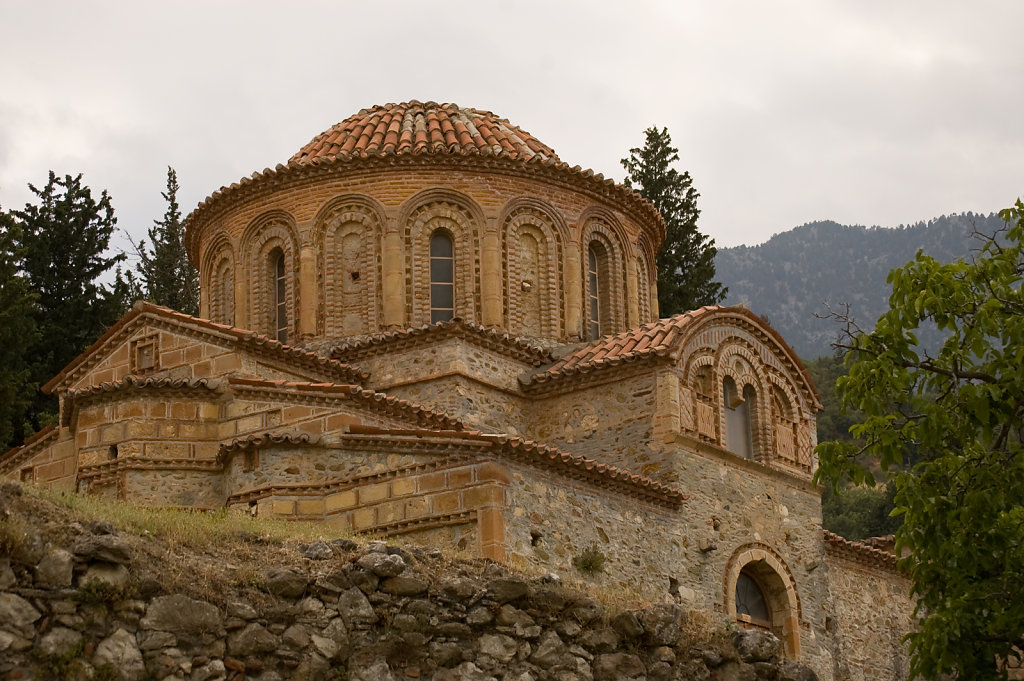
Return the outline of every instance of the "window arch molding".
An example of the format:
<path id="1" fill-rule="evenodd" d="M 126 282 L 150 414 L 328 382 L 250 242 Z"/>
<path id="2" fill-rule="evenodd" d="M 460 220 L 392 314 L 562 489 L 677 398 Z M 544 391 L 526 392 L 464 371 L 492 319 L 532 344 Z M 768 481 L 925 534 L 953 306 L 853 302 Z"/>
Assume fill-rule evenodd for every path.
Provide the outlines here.
<path id="1" fill-rule="evenodd" d="M 529 199 L 516 199 L 506 207 L 502 220 L 501 244 L 502 248 L 504 302 L 503 312 L 506 328 L 515 333 L 526 331 L 528 326 L 523 310 L 526 299 L 531 298 L 539 304 L 537 327 L 533 335 L 558 338 L 564 335 L 565 302 L 564 272 L 562 266 L 568 231 L 555 211 L 540 201 Z M 532 263 L 536 272 L 527 272 L 523 242 L 524 237 L 534 238 L 538 246 L 538 262 Z"/>
<path id="2" fill-rule="evenodd" d="M 589 319 L 589 302 L 590 294 L 588 276 L 591 248 L 596 242 L 607 254 L 607 291 L 606 320 L 601 318 L 601 334 L 613 333 L 623 330 L 627 327 L 626 311 L 626 263 L 632 261 L 616 230 L 603 221 L 590 220 L 583 229 L 579 248 L 582 277 L 579 284 L 582 288 L 583 314 L 583 338 L 590 338 Z"/>
<path id="3" fill-rule="evenodd" d="M 468 197 L 449 190 L 434 189 L 422 192 L 411 199 L 403 209 L 400 221 L 406 245 L 406 315 L 411 324 L 426 324 L 430 322 L 430 239 L 436 230 L 443 229 L 452 237 L 454 252 L 455 316 L 476 322 L 481 303 L 479 282 L 480 252 L 479 243 L 485 220 L 479 207 Z"/>
<path id="4" fill-rule="evenodd" d="M 283 254 L 284 266 L 284 301 L 287 312 L 287 342 L 293 342 L 297 333 L 299 264 L 299 241 L 294 219 L 285 211 L 271 211 L 260 216 L 247 227 L 241 240 L 244 266 L 244 274 L 251 283 L 249 287 L 248 328 L 277 339 L 276 309 L 273 309 L 275 300 L 274 277 L 271 271 L 271 255 L 278 250 Z"/>
<path id="5" fill-rule="evenodd" d="M 715 354 L 715 378 L 717 390 L 716 402 L 719 407 L 719 444 L 728 450 L 738 453 L 743 449 L 732 447 L 728 437 L 730 415 L 725 393 L 726 379 L 730 379 L 735 387 L 737 399 L 743 399 L 747 404 L 750 434 L 750 458 L 766 464 L 771 458 L 772 436 L 770 422 L 770 396 L 767 386 L 767 376 L 764 366 L 756 353 L 734 338 L 732 342 L 724 341 Z M 754 407 L 749 406 L 749 394 L 754 396 Z"/>
<path id="6" fill-rule="evenodd" d="M 234 294 L 237 263 L 235 248 L 227 234 L 219 231 L 206 245 L 200 260 L 200 268 L 201 314 L 214 321 L 231 325 L 235 324 L 234 312 L 235 306 Z"/>
<path id="7" fill-rule="evenodd" d="M 769 612 L 768 628 L 782 641 L 786 658 L 798 660 L 800 653 L 799 623 L 802 619 L 801 604 L 798 591 L 790 569 L 781 556 L 768 545 L 755 541 L 738 547 L 729 558 L 723 578 L 723 600 L 724 610 L 728 617 L 742 626 L 758 627 L 759 623 L 737 611 L 736 588 L 742 574 L 748 574 L 754 579 L 764 596 Z"/>
<path id="8" fill-rule="evenodd" d="M 318 333 L 330 336 L 368 333 L 378 329 L 383 318 L 382 302 L 383 298 L 382 241 L 387 222 L 383 208 L 371 198 L 363 195 L 349 194 L 333 198 L 320 209 L 314 219 L 311 235 L 319 263 L 317 289 L 319 298 Z M 355 253 L 345 247 L 352 244 L 354 239 L 359 243 Z"/>
<path id="9" fill-rule="evenodd" d="M 657 295 L 656 255 L 645 235 L 641 234 L 637 241 L 635 263 L 636 261 L 639 305 L 638 309 L 639 315 L 639 323 L 644 324 L 654 321 L 659 318 Z"/>

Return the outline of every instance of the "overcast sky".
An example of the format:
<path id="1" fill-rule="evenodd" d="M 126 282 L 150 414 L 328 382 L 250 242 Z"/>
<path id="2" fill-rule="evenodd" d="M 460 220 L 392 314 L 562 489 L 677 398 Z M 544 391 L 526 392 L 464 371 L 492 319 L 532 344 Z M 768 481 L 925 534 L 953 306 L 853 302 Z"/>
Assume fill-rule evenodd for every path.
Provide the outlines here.
<path id="1" fill-rule="evenodd" d="M 0 207 L 20 207 L 31 197 L 25 183 L 44 184 L 47 172 L 82 173 L 87 186 L 110 191 L 121 227 L 138 237 L 166 208 L 161 196 L 168 164 L 179 172 L 181 206 L 186 213 L 213 190 L 286 159 L 318 133 L 368 105 L 430 99 L 494 111 L 553 147 L 562 159 L 622 180 L 620 160 L 651 125 L 667 126 L 700 195 L 701 228 L 723 246 L 760 243 L 776 233 L 819 218 L 854 224 L 893 226 L 954 212 L 999 210 L 1024 193 L 1024 2 L 858 0 L 654 2 L 625 1 L 448 2 L 58 2 L 1 0 L 0 13 Z"/>

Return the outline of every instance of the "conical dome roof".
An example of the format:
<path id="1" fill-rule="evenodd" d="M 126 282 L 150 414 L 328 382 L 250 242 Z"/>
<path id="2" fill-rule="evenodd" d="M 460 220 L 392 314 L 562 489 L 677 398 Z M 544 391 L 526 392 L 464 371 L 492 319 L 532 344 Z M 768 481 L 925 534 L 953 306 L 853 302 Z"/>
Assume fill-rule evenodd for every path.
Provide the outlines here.
<path id="1" fill-rule="evenodd" d="M 560 161 L 554 151 L 527 132 L 490 112 L 460 107 L 455 104 L 411 101 L 397 104 L 393 103 L 362 110 L 317 136 L 289 159 L 289 164 L 304 164 L 337 158 L 415 154 L 437 154 L 497 156 L 527 161 L 532 159 Z"/>

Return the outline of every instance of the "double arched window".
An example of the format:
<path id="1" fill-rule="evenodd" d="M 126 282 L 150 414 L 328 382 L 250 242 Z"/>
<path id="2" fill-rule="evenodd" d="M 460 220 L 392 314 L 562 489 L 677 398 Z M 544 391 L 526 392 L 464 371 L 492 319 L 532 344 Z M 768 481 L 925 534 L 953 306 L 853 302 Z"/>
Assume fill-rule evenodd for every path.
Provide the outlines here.
<path id="1" fill-rule="evenodd" d="M 455 287 L 454 282 L 455 263 L 453 239 L 446 231 L 438 229 L 431 235 L 429 248 L 430 258 L 430 306 L 431 324 L 452 319 L 454 315 Z"/>

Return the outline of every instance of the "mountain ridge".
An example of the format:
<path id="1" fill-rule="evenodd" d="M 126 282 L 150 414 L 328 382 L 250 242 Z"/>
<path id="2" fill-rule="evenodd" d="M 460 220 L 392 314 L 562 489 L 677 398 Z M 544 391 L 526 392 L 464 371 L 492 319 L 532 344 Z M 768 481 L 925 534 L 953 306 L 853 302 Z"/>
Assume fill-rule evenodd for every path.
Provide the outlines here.
<path id="1" fill-rule="evenodd" d="M 777 234 L 759 245 L 719 248 L 715 262 L 717 279 L 729 289 L 725 305 L 744 304 L 768 319 L 800 356 L 808 359 L 831 354 L 831 344 L 842 330 L 837 322 L 828 318 L 830 308 L 839 311 L 850 305 L 850 313 L 863 328 L 870 328 L 887 307 L 890 288 L 885 281 L 890 271 L 913 259 L 919 249 L 944 263 L 968 256 L 983 243 L 971 235 L 992 235 L 1006 225 L 994 212 L 987 215 L 965 212 L 896 227 L 845 225 L 829 220 L 814 221 Z M 927 345 L 938 343 L 937 331 L 924 330 L 922 341 Z"/>

